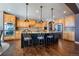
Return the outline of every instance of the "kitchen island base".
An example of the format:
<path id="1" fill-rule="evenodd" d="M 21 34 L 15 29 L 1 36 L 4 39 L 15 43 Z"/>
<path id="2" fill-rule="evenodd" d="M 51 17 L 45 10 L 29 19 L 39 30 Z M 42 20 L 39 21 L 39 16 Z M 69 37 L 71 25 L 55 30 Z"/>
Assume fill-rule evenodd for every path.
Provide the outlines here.
<path id="1" fill-rule="evenodd" d="M 22 33 L 21 36 L 21 48 L 32 47 L 33 46 L 34 47 L 43 46 L 52 45 L 59 42 L 58 41 L 60 38 L 61 40 L 62 35 L 61 34 L 63 33 Z"/>

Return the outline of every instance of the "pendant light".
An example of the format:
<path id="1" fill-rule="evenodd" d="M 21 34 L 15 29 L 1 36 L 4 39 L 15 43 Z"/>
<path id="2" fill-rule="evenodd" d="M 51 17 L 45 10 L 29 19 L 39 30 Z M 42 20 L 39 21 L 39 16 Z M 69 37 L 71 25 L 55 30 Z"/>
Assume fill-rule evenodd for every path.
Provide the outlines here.
<path id="1" fill-rule="evenodd" d="M 53 19 L 53 8 L 51 8 L 51 19 Z"/>
<path id="2" fill-rule="evenodd" d="M 42 17 L 42 10 L 43 6 L 40 6 L 40 16 L 41 22 L 40 20 L 41 24 L 43 22 Z"/>
<path id="3" fill-rule="evenodd" d="M 51 18 L 53 21 L 54 24 L 53 13 L 53 8 L 51 8 Z"/>
<path id="4" fill-rule="evenodd" d="M 26 20 L 24 21 L 29 21 L 28 18 L 28 5 L 30 4 L 26 3 Z"/>

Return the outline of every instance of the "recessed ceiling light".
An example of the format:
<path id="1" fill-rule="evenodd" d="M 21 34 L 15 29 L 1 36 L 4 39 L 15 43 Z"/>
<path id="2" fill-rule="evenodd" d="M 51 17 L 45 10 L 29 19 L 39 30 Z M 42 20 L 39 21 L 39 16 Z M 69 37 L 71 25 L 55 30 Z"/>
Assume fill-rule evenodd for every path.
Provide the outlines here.
<path id="1" fill-rule="evenodd" d="M 55 18 L 55 16 L 52 17 Z"/>
<path id="2" fill-rule="evenodd" d="M 39 10 L 34 11 L 37 13 L 39 13 Z"/>
<path id="3" fill-rule="evenodd" d="M 6 9 L 9 11 L 11 11 L 11 9 Z"/>
<path id="4" fill-rule="evenodd" d="M 66 11 L 63 12 L 66 13 Z"/>

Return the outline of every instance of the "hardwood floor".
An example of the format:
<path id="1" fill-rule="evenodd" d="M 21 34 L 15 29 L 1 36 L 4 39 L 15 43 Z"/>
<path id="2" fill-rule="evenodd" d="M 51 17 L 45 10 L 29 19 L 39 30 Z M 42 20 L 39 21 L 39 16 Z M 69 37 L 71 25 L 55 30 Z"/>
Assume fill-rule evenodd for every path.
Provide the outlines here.
<path id="1" fill-rule="evenodd" d="M 10 47 L 7 51 L 2 54 L 2 56 L 24 56 L 22 55 L 27 56 L 73 56 L 77 55 L 78 57 L 79 53 L 79 45 L 74 43 L 74 42 L 67 41 L 63 40 L 59 40 L 59 43 L 57 44 L 45 47 L 30 47 L 22 49 L 21 50 L 20 40 L 15 40 L 17 41 L 8 41 L 6 42 L 10 43 Z"/>

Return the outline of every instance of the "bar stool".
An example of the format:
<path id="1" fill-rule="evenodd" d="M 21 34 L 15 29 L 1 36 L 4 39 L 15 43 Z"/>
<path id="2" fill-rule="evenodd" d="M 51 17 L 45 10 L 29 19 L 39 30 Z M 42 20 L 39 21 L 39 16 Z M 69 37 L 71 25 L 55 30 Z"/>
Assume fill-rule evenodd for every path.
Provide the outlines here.
<path id="1" fill-rule="evenodd" d="M 46 45 L 51 45 L 53 42 L 54 38 L 52 37 L 54 37 L 52 33 L 48 33 L 46 37 Z"/>
<path id="2" fill-rule="evenodd" d="M 44 46 L 45 44 L 45 37 L 44 33 L 41 33 L 37 35 L 38 45 L 39 45 L 42 46 L 40 45 Z"/>
<path id="3" fill-rule="evenodd" d="M 32 41 L 31 35 L 28 33 L 27 33 L 23 35 L 24 41 L 24 47 L 28 47 L 32 45 L 31 41 Z"/>

